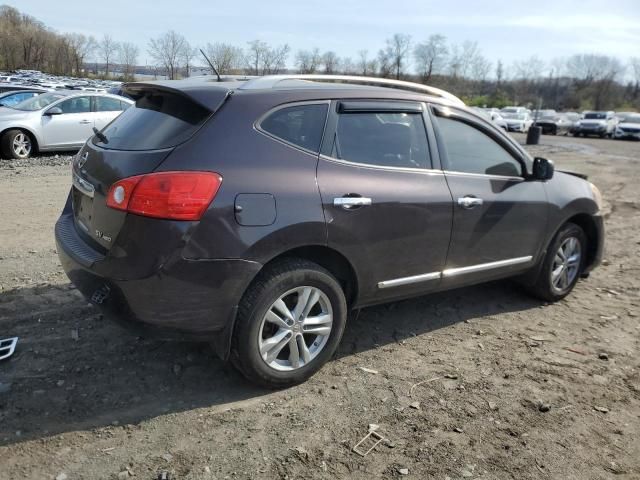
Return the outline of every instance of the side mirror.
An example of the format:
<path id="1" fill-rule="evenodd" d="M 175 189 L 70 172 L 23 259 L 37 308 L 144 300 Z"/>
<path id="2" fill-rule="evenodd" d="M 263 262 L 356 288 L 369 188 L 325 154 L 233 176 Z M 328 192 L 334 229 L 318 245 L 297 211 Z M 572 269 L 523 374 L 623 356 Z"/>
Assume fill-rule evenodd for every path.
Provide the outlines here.
<path id="1" fill-rule="evenodd" d="M 543 180 L 541 181 L 549 180 L 553 177 L 554 173 L 554 162 L 545 158 L 538 157 L 534 158 L 534 159 L 533 166 L 532 179 L 537 180 Z"/>
<path id="2" fill-rule="evenodd" d="M 53 107 L 48 110 L 45 113 L 46 116 L 51 116 L 64 114 L 61 108 L 59 107 Z"/>

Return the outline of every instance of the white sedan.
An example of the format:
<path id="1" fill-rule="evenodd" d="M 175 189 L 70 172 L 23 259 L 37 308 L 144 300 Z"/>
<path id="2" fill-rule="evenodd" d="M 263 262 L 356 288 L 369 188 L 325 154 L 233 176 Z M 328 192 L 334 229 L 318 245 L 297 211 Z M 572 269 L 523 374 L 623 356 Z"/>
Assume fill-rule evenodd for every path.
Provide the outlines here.
<path id="1" fill-rule="evenodd" d="M 523 112 L 514 113 L 510 112 L 505 112 L 501 112 L 502 116 L 507 123 L 507 127 L 509 131 L 513 131 L 526 133 L 529 129 L 533 123 L 533 119 L 531 117 L 529 113 Z"/>
<path id="2" fill-rule="evenodd" d="M 94 134 L 93 129 L 101 130 L 134 102 L 129 99 L 115 95 L 77 91 L 60 91 L 43 94 L 29 99 L 12 106 L 0 108 L 0 148 L 3 158 L 26 159 L 38 151 L 69 151 L 79 149 Z"/>

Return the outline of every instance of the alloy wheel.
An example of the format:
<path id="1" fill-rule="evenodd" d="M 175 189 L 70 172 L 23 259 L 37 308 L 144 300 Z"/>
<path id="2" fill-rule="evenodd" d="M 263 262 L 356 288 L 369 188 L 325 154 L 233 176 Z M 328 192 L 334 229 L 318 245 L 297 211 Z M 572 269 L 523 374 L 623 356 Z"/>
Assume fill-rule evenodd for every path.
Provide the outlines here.
<path id="1" fill-rule="evenodd" d="M 557 293 L 563 293 L 571 286 L 579 272 L 581 261 L 581 244 L 577 237 L 569 237 L 562 242 L 554 258 L 551 270 L 551 283 L 553 290 Z"/>
<path id="2" fill-rule="evenodd" d="M 31 140 L 27 134 L 23 133 L 19 133 L 14 137 L 12 145 L 13 151 L 17 157 L 22 158 L 28 157 L 31 152 L 32 146 Z"/>
<path id="3" fill-rule="evenodd" d="M 289 371 L 299 369 L 310 363 L 323 349 L 327 343 L 332 330 L 333 314 L 330 301 L 326 294 L 318 288 L 310 286 L 302 286 L 290 290 L 279 297 L 271 306 L 263 317 L 259 331 L 259 351 L 264 362 L 271 368 L 281 371 Z"/>

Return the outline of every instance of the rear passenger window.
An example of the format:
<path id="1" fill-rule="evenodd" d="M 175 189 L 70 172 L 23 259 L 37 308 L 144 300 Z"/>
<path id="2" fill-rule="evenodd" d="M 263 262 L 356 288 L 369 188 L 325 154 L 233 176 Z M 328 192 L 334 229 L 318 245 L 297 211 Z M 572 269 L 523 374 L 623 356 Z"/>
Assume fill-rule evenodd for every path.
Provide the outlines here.
<path id="1" fill-rule="evenodd" d="M 418 113 L 342 113 L 338 119 L 337 132 L 332 154 L 336 158 L 354 162 L 378 166 L 409 168 L 431 168 L 426 132 L 422 116 Z"/>
<path id="2" fill-rule="evenodd" d="M 95 97 L 96 105 L 96 111 L 100 112 L 111 111 L 119 111 L 123 110 L 121 100 L 115 99 L 108 97 L 104 97 L 98 96 Z"/>
<path id="3" fill-rule="evenodd" d="M 438 128 L 442 138 L 446 152 L 446 170 L 459 172 L 505 176 L 522 176 L 522 168 L 520 164 L 512 155 L 489 136 L 477 129 L 463 122 L 443 117 L 437 117 Z"/>
<path id="4" fill-rule="evenodd" d="M 328 106 L 327 104 L 306 104 L 282 108 L 272 113 L 261 122 L 260 128 L 266 132 L 284 141 L 308 150 L 315 152 L 319 152 Z"/>

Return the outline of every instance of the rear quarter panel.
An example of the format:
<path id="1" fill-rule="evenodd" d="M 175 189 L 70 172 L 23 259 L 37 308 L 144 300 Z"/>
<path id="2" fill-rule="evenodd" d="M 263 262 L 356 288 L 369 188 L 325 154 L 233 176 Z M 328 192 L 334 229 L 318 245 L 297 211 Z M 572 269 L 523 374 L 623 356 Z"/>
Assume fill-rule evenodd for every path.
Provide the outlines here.
<path id="1" fill-rule="evenodd" d="M 255 121 L 271 108 L 286 102 L 287 98 L 276 95 L 254 95 L 246 94 L 233 96 L 199 132 L 192 140 L 180 146 L 163 162 L 157 171 L 180 170 L 197 170 L 214 171 L 222 175 L 223 181 L 217 196 L 199 224 L 193 231 L 183 252 L 185 258 L 202 259 L 240 258 L 265 263 L 280 253 L 299 246 L 326 244 L 326 230 L 320 197 L 316 180 L 317 156 L 281 143 L 257 131 L 254 127 Z M 261 226 L 242 226 L 235 218 L 234 203 L 238 194 L 270 194 L 275 198 L 276 214 L 273 224 Z"/>

